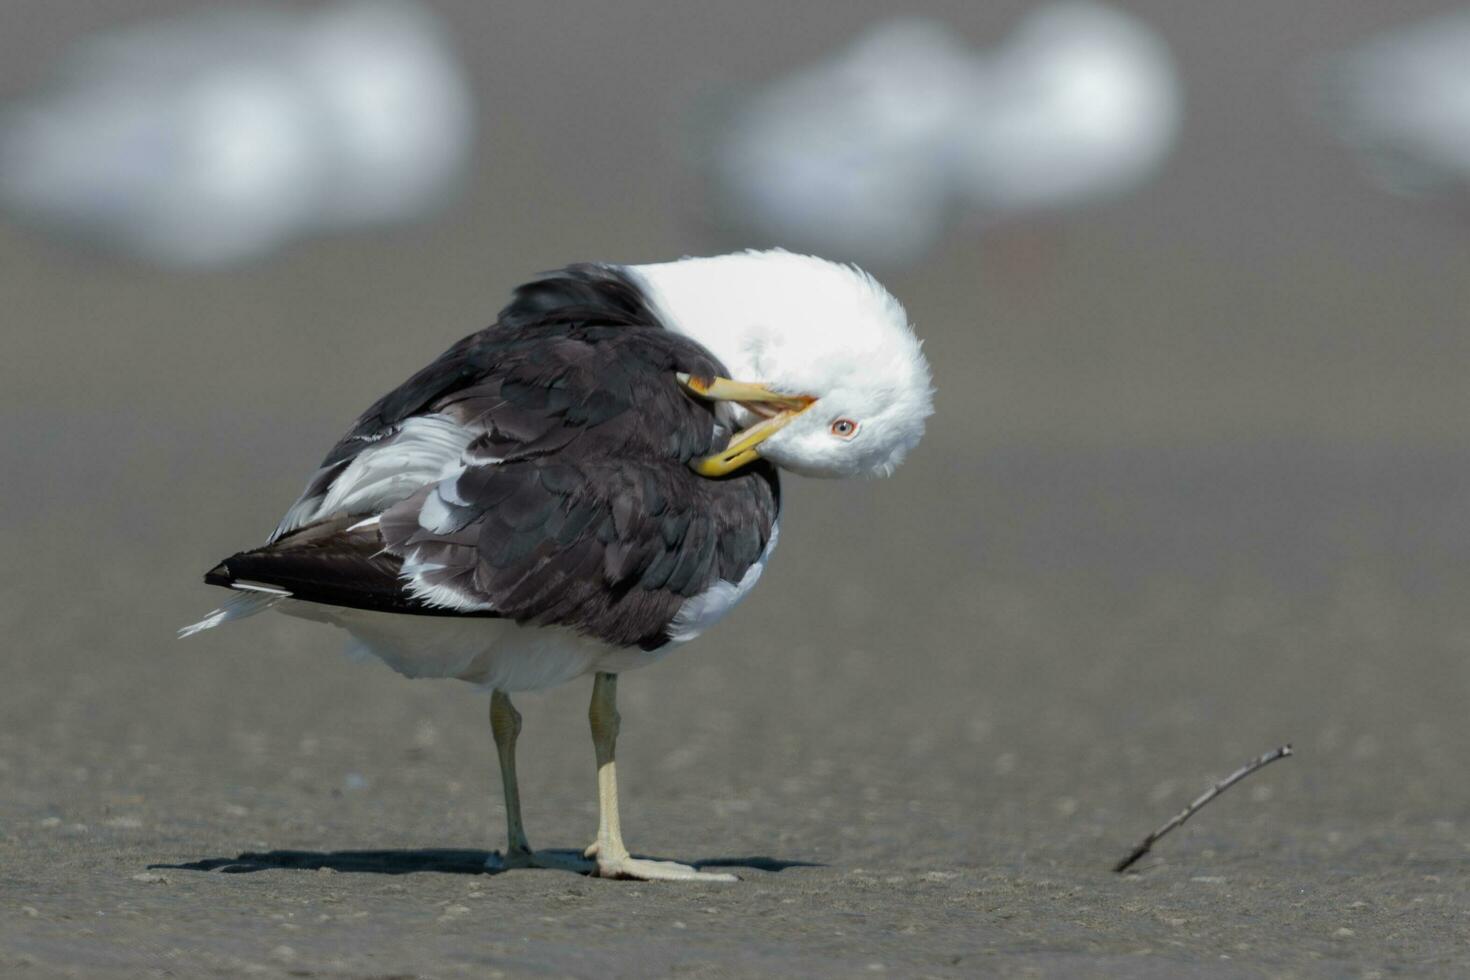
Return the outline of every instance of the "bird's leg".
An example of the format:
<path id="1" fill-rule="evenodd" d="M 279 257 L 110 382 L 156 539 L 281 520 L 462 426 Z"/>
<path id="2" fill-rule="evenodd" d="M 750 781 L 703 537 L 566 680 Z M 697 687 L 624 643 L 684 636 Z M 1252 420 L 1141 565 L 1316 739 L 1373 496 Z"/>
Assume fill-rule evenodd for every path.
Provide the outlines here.
<path id="1" fill-rule="evenodd" d="M 592 870 L 592 864 L 573 853 L 533 852 L 529 846 L 522 819 L 515 758 L 516 743 L 522 724 L 520 715 L 505 692 L 496 689 L 492 694 L 489 714 L 491 727 L 499 758 L 507 816 L 508 846 L 504 856 L 492 856 L 486 863 L 493 870 L 530 867 L 542 867 L 585 872 Z"/>
<path id="2" fill-rule="evenodd" d="M 528 864 L 531 852 L 524 830 L 518 787 L 515 757 L 516 742 L 522 726 L 521 716 L 505 692 L 496 689 L 492 694 L 490 705 L 490 723 L 498 754 L 504 792 L 508 832 L 508 844 L 505 862 L 508 866 Z"/>
<path id="3" fill-rule="evenodd" d="M 616 780 L 615 758 L 616 738 L 619 733 L 621 719 L 616 707 L 617 675 L 600 672 L 595 675 L 593 692 L 589 707 L 589 720 L 596 758 L 599 804 L 599 827 L 596 842 L 588 850 L 598 857 L 613 860 L 625 860 L 629 857 L 621 836 Z"/>
<path id="4" fill-rule="evenodd" d="M 589 708 L 589 719 L 596 757 L 600 815 L 597 842 L 585 852 L 596 860 L 596 875 L 601 877 L 651 880 L 737 881 L 736 875 L 701 872 L 690 866 L 672 862 L 637 859 L 630 856 L 622 839 L 619 816 L 615 760 L 615 748 L 621 720 L 616 707 L 617 675 L 600 671 L 595 677 L 593 692 Z"/>

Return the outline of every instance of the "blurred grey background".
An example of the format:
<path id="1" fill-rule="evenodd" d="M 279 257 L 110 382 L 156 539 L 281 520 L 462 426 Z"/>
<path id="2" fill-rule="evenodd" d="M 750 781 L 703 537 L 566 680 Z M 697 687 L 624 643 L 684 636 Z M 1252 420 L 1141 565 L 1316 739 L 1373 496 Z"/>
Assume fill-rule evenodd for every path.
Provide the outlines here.
<path id="1" fill-rule="evenodd" d="M 1455 963 L 1466 884 L 1470 555 L 1470 225 L 1457 202 L 1409 201 L 1382 192 L 1299 100 L 1306 60 L 1448 8 L 1441 2 L 1121 3 L 1165 36 L 1184 87 L 1178 144 L 1155 178 L 1115 199 L 984 234 L 957 225 L 924 259 L 881 276 L 906 305 L 936 368 L 937 412 L 922 447 L 891 481 L 846 485 L 789 480 L 781 555 L 738 615 L 692 650 L 625 683 L 628 839 L 684 849 L 673 857 L 764 854 L 829 863 L 837 870 L 766 876 L 821 922 L 851 869 L 958 868 L 972 912 L 919 924 L 927 950 L 1000 950 L 1066 976 L 1051 953 L 1108 957 L 1185 938 L 1201 965 L 1226 953 L 1268 968 L 1309 952 L 1371 964 Z M 574 260 L 646 261 L 780 243 L 720 230 L 688 142 L 707 108 L 837 52 L 895 9 L 880 2 L 504 4 L 437 2 L 476 102 L 476 149 L 460 194 L 418 223 L 299 241 L 250 264 L 189 273 L 132 262 L 0 222 L 0 288 L 7 326 L 0 376 L 5 680 L 0 685 L 0 826 L 41 916 L 0 932 L 18 956 L 66 962 L 54 914 L 86 871 L 98 906 L 153 909 L 111 928 L 194 929 L 159 912 L 188 897 L 197 920 L 255 903 L 211 879 L 135 896 L 128 876 L 148 863 L 234 855 L 249 848 L 493 847 L 500 835 L 481 700 L 467 691 L 343 664 L 332 632 L 265 617 L 183 644 L 172 633 L 212 607 L 199 575 L 219 557 L 264 538 L 317 460 L 359 410 L 459 337 L 489 322 L 515 283 Z M 579 687 L 528 700 L 522 778 L 533 842 L 569 847 L 587 833 L 592 795 Z M 25 96 L 75 38 L 191 6 L 134 0 L 95 4 L 9 0 L 0 41 L 0 100 Z M 1125 897 L 1100 870 L 1215 775 L 1286 739 L 1300 752 L 1165 846 L 1178 857 Z M 980 49 L 999 43 L 1033 4 L 905 3 Z M 769 924 L 772 962 L 843 971 L 886 956 L 878 933 L 818 957 L 802 935 Z M 218 941 L 216 967 L 289 963 L 249 930 Z M 105 932 L 89 946 L 97 970 L 139 967 Z M 391 918 L 385 886 L 351 875 L 352 899 Z M 290 938 L 297 966 L 347 941 L 313 933 Z M 1243 884 L 1251 900 L 1196 895 L 1212 874 Z M 461 927 L 441 922 L 417 940 L 447 956 Z M 638 955 L 671 970 L 683 960 L 654 934 Z M 1036 912 L 1028 931 L 986 911 L 999 902 Z M 1353 939 L 1335 934 L 1351 901 L 1369 902 Z M 720 946 L 712 923 L 680 938 L 684 951 Z M 543 955 L 570 957 L 572 939 L 545 925 Z M 287 895 L 312 891 L 310 876 L 284 875 Z M 496 920 L 535 922 L 532 899 Z M 1105 911 L 1136 901 L 1147 925 Z M 594 892 L 587 915 L 617 918 Z"/>
<path id="2" fill-rule="evenodd" d="M 960 234 L 918 269 L 887 278 L 944 365 L 965 365 L 963 380 L 944 378 L 934 446 L 962 414 L 964 442 L 1039 438 L 1096 441 L 1294 435 L 1416 443 L 1458 438 L 1470 391 L 1462 381 L 1465 226 L 1450 216 L 1382 195 L 1361 179 L 1351 158 L 1289 100 L 1300 59 L 1444 8 L 1439 4 L 1233 4 L 1227 9 L 1136 2 L 1127 7 L 1160 29 L 1173 45 L 1186 86 L 1187 114 L 1178 149 L 1155 181 L 1109 206 L 1067 216 L 1041 259 L 995 262 L 982 238 Z M 620 4 L 616 10 L 551 4 L 487 7 L 438 3 L 472 75 L 481 118 L 473 184 L 449 211 L 427 227 L 297 246 L 252 269 L 199 277 L 156 274 L 57 247 L 8 227 L 1 241 L 15 327 L 4 392 L 11 413 L 43 412 L 53 425 L 95 425 L 94 410 L 131 431 L 155 430 L 162 418 L 196 419 L 197 429 L 166 427 L 174 440 L 214 432 L 216 416 L 250 427 L 278 410 L 309 447 L 331 436 L 360 403 L 449 340 L 488 320 L 511 286 L 535 271 L 579 259 L 646 260 L 742 245 L 712 234 L 681 144 L 690 114 L 722 88 L 760 83 L 832 52 L 892 10 L 887 4 L 812 4 L 766 15 L 714 5 Z M 19 0 L 8 10 L 0 77 L 4 93 L 24 94 L 66 44 L 87 32 L 189 8 L 181 4 L 35 5 Z M 978 44 L 1003 37 L 1027 4 L 907 4 L 905 9 L 943 19 Z M 25 483 L 65 494 L 51 452 Z M 309 389 L 325 401 L 306 412 L 294 396 Z M 65 363 L 65 389 L 48 366 Z"/>

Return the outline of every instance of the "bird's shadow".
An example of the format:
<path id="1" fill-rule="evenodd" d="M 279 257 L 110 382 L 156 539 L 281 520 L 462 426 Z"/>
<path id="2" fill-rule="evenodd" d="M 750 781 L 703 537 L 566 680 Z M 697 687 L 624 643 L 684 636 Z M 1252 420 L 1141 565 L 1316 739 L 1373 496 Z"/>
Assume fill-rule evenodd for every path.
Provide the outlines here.
<path id="1" fill-rule="evenodd" d="M 486 863 L 499 852 L 453 849 L 412 849 L 408 850 L 356 850 L 323 852 L 286 850 L 242 853 L 236 857 L 209 858 L 176 864 L 151 864 L 150 869 L 183 870 L 228 873 L 248 873 L 270 870 L 330 871 L 395 875 L 425 872 L 483 875 L 499 874 L 504 870 Z M 789 868 L 826 866 L 819 863 L 780 859 L 763 856 L 719 857 L 684 862 L 698 869 L 739 868 L 778 873 Z M 578 852 L 566 851 L 567 857 L 576 856 Z"/>

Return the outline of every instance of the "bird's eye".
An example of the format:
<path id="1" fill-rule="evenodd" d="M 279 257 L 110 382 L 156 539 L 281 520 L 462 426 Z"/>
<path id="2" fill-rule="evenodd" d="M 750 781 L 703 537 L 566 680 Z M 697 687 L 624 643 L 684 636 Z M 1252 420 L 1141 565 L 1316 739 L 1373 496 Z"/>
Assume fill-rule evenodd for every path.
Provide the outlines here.
<path id="1" fill-rule="evenodd" d="M 856 433 L 858 429 L 858 423 L 850 419 L 844 418 L 840 418 L 833 421 L 830 426 L 830 431 L 834 436 L 844 439 L 851 439 Z"/>

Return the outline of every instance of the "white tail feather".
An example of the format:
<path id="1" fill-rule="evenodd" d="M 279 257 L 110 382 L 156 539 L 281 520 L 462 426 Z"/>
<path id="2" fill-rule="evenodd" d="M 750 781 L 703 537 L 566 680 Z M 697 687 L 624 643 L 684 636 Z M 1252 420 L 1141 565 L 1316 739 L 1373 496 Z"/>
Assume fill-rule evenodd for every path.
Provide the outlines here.
<path id="1" fill-rule="evenodd" d="M 289 593 L 276 591 L 242 590 L 230 596 L 220 607 L 198 622 L 179 630 L 179 638 L 185 638 L 228 622 L 252 616 L 269 608 L 289 597 Z"/>

